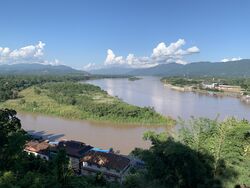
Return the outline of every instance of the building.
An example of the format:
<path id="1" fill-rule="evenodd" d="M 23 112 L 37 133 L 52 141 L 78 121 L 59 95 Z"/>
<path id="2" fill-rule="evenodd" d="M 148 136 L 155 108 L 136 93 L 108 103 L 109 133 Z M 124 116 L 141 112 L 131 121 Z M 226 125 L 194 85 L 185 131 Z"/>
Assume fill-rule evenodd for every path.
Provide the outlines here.
<path id="1" fill-rule="evenodd" d="M 219 85 L 216 83 L 208 84 L 202 83 L 202 87 L 206 89 L 217 89 L 215 88 Z"/>
<path id="2" fill-rule="evenodd" d="M 219 85 L 217 88 L 218 90 L 230 92 L 239 93 L 241 92 L 241 87 L 240 86 L 228 85 Z"/>
<path id="3" fill-rule="evenodd" d="M 52 157 L 57 154 L 60 150 L 65 150 L 66 154 L 69 158 L 69 161 L 71 166 L 76 173 L 80 173 L 81 171 L 81 166 L 80 161 L 86 152 L 87 152 L 93 148 L 93 147 L 84 143 L 76 141 L 71 140 L 69 141 L 64 140 L 57 143 L 52 144 L 50 148 L 50 156 Z"/>
<path id="4" fill-rule="evenodd" d="M 30 141 L 26 143 L 24 151 L 25 151 L 29 154 L 32 154 L 43 159 L 48 160 L 49 160 L 49 143 L 47 141 L 43 141 L 33 140 L 31 141 Z"/>
<path id="5" fill-rule="evenodd" d="M 124 179 L 128 173 L 132 165 L 131 160 L 127 157 L 120 155 L 112 153 L 102 152 L 101 151 L 89 150 L 84 156 L 81 160 L 82 165 L 81 172 L 82 175 L 95 175 L 99 173 L 103 174 L 105 179 L 109 181 L 117 181 L 121 183 Z"/>

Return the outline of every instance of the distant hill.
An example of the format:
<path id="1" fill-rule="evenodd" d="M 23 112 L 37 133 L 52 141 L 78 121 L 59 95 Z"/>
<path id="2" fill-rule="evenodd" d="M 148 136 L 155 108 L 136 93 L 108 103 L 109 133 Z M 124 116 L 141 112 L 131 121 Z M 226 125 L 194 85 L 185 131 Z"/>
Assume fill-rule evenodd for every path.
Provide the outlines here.
<path id="1" fill-rule="evenodd" d="M 92 74 L 105 75 L 126 75 L 133 71 L 134 70 L 136 69 L 130 68 L 126 68 L 122 67 L 124 68 L 118 67 L 113 67 L 111 68 L 105 68 L 93 70 L 88 71 Z"/>
<path id="2" fill-rule="evenodd" d="M 185 65 L 174 63 L 165 64 L 161 64 L 157 66 L 149 68 L 133 69 L 117 70 L 119 69 L 104 69 L 96 70 L 95 72 L 99 74 L 123 74 L 135 76 L 217 76 L 240 77 L 250 77 L 250 59 L 244 59 L 244 60 L 225 62 L 198 62 L 192 63 Z"/>
<path id="3" fill-rule="evenodd" d="M 35 63 L 37 64 L 22 64 L 4 65 L 0 65 L 0 74 L 21 74 L 28 75 L 26 74 L 45 75 L 51 75 L 51 74 L 55 75 L 74 74 L 81 74 L 88 75 L 89 73 L 82 71 L 74 69 L 70 67 L 64 65 L 60 65 L 56 66 L 39 64 Z"/>
<path id="4" fill-rule="evenodd" d="M 167 64 L 161 64 L 157 66 L 149 68 L 137 69 L 134 70 L 128 73 L 130 75 L 147 76 L 159 76 L 172 75 L 179 74 L 180 70 L 183 69 L 183 65 L 175 63 L 171 63 Z"/>

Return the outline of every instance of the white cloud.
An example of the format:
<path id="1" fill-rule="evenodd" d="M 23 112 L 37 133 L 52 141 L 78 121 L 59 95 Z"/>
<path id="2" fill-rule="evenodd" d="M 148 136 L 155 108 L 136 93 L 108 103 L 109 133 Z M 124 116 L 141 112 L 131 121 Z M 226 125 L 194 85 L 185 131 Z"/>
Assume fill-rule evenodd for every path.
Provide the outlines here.
<path id="1" fill-rule="evenodd" d="M 125 63 L 125 62 L 122 56 L 120 56 L 116 57 L 116 56 L 111 49 L 108 49 L 107 51 L 107 55 L 106 59 L 104 63 L 106 65 L 118 64 L 122 64 Z"/>
<path id="2" fill-rule="evenodd" d="M 190 53 L 199 53 L 200 51 L 198 47 L 194 46 L 192 47 L 187 49 L 187 52 Z"/>
<path id="3" fill-rule="evenodd" d="M 83 70 L 89 71 L 87 70 L 93 70 L 98 69 L 104 67 L 102 66 L 101 66 L 95 63 L 90 63 L 86 65 L 83 67 Z"/>
<path id="4" fill-rule="evenodd" d="M 41 41 L 38 42 L 38 43 L 34 45 L 30 45 L 17 49 L 11 50 L 10 48 L 6 47 L 0 47 L 0 64 L 8 64 L 27 63 L 38 63 L 45 64 L 58 65 L 62 63 L 58 62 L 60 61 L 56 59 L 53 61 L 44 60 L 43 58 L 44 54 L 44 49 L 45 45 L 46 44 Z"/>
<path id="5" fill-rule="evenodd" d="M 184 64 L 188 64 L 189 63 L 183 60 L 179 59 L 175 61 L 177 62 L 175 63 L 186 65 Z"/>
<path id="6" fill-rule="evenodd" d="M 162 63 L 169 63 L 174 62 L 182 64 L 187 64 L 187 63 L 184 59 L 185 56 L 194 54 L 200 52 L 199 48 L 195 46 L 186 49 L 186 50 L 181 48 L 186 44 L 184 43 L 186 43 L 184 39 L 180 39 L 175 42 L 168 45 L 167 45 L 163 42 L 159 43 L 152 51 L 152 52 L 151 56 L 137 57 L 133 54 L 132 53 L 128 54 L 126 58 L 123 58 L 123 56 L 116 56 L 114 52 L 110 49 L 107 50 L 107 56 L 105 61 L 104 64 L 97 66 L 99 65 L 93 64 L 89 64 L 85 66 L 85 70 L 88 70 L 102 68 L 108 66 L 120 66 L 124 67 L 143 68 L 152 67 Z"/>
<path id="7" fill-rule="evenodd" d="M 40 62 L 41 64 L 50 65 L 56 66 L 61 65 L 62 65 L 64 64 L 57 59 L 53 60 L 55 61 L 48 61 L 46 60 L 42 62 Z"/>
<path id="8" fill-rule="evenodd" d="M 168 46 L 163 42 L 157 45 L 157 47 L 153 49 L 153 52 L 151 56 L 153 60 L 158 61 L 156 62 L 161 62 L 165 63 L 170 62 L 183 62 L 183 56 L 192 54 L 197 53 L 200 51 L 196 46 L 191 47 L 186 50 L 184 50 L 181 48 L 185 45 L 185 41 L 184 39 L 180 39 L 173 43 L 172 43 Z"/>
<path id="9" fill-rule="evenodd" d="M 235 57 L 233 58 L 225 58 L 221 60 L 221 62 L 225 62 L 234 61 L 238 61 L 243 59 L 240 57 Z"/>

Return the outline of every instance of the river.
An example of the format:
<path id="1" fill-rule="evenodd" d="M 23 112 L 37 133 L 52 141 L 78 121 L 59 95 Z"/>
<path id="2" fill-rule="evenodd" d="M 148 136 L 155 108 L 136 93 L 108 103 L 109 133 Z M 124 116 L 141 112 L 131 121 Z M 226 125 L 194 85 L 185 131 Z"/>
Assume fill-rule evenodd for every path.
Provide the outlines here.
<path id="1" fill-rule="evenodd" d="M 128 103 L 140 106 L 150 106 L 154 107 L 156 111 L 164 115 L 170 116 L 175 118 L 180 117 L 187 119 L 191 116 L 215 118 L 219 114 L 220 119 L 223 119 L 229 116 L 234 116 L 238 118 L 245 118 L 250 120 L 250 106 L 240 101 L 239 99 L 230 97 L 217 97 L 189 92 L 182 92 L 176 91 L 164 86 L 157 77 L 144 77 L 142 80 L 130 81 L 127 79 L 110 79 L 90 80 L 86 82 L 99 86 L 113 96 L 117 96 Z M 60 118 L 41 115 L 23 113 L 19 113 L 18 116 L 21 119 L 24 129 L 33 134 L 41 135 L 50 140 L 69 139 L 78 140 L 94 146 L 106 149 L 112 148 L 115 150 L 120 150 L 121 153 L 126 154 L 132 151 L 135 147 L 148 148 L 150 143 L 142 140 L 142 136 L 145 131 L 152 130 L 157 132 L 168 131 L 170 130 L 166 127 L 155 127 L 153 128 L 148 126 L 122 125 L 99 123 L 87 121 L 71 120 Z"/>
<path id="2" fill-rule="evenodd" d="M 245 118 L 250 120 L 250 105 L 245 103 L 241 101 L 237 98 L 229 97 L 224 96 L 222 97 L 191 92 L 183 92 L 174 90 L 166 86 L 161 82 L 159 77 L 144 77 L 143 79 L 134 81 L 130 81 L 127 79 L 109 79 L 91 80 L 87 82 L 93 84 L 99 86 L 113 96 L 117 96 L 127 103 L 132 104 L 143 107 L 144 106 L 149 106 L 154 107 L 156 111 L 164 115 L 170 116 L 176 118 L 180 117 L 184 119 L 188 119 L 192 116 L 199 117 L 203 117 L 216 118 L 218 114 L 220 119 L 224 119 L 230 116 L 233 116 L 240 119 Z"/>

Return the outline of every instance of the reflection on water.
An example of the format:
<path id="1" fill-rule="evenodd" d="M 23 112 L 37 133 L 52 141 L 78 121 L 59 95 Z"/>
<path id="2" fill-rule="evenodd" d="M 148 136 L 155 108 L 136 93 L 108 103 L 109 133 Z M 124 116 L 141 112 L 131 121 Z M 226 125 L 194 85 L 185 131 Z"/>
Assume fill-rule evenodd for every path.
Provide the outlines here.
<path id="1" fill-rule="evenodd" d="M 110 94 L 118 97 L 131 104 L 142 106 L 152 106 L 160 113 L 174 117 L 180 117 L 187 119 L 191 116 L 201 117 L 199 116 L 214 118 L 219 114 L 221 119 L 225 118 L 228 116 L 234 116 L 240 118 L 245 118 L 250 120 L 250 105 L 242 103 L 239 99 L 228 97 L 216 97 L 198 94 L 190 92 L 180 92 L 172 90 L 166 87 L 160 82 L 159 78 L 151 77 L 147 77 L 143 79 L 135 81 L 129 81 L 126 79 L 112 79 L 92 80 L 88 82 L 99 86 Z M 98 123 L 86 121 L 76 121 L 59 118 L 38 115 L 19 113 L 18 116 L 21 119 L 24 129 L 30 132 L 30 133 L 42 135 L 51 140 L 55 140 L 64 138 L 78 140 L 94 146 L 106 149 L 111 148 L 111 147 L 122 152 L 121 153 L 127 154 L 132 151 L 135 147 L 140 147 L 145 148 L 149 147 L 149 143 L 142 140 L 143 133 L 148 130 L 152 130 L 157 132 L 168 131 L 166 127 L 155 127 L 128 125 L 119 125 L 107 123 Z"/>
<path id="2" fill-rule="evenodd" d="M 107 91 L 110 95 L 117 96 L 126 102 L 136 105 L 141 106 L 151 106 L 155 108 L 155 110 L 165 115 L 171 116 L 176 118 L 180 117 L 187 120 L 190 116 L 215 118 L 219 114 L 221 120 L 229 116 L 234 116 L 238 118 L 245 118 L 250 120 L 250 105 L 245 104 L 237 98 L 227 97 L 218 97 L 209 95 L 201 94 L 190 92 L 181 92 L 173 90 L 163 85 L 158 77 L 144 77 L 143 79 L 135 81 L 130 81 L 127 79 L 109 79 L 91 80 L 87 82 L 99 86 L 103 89 Z"/>
<path id="3" fill-rule="evenodd" d="M 71 139 L 81 141 L 91 145 L 105 149 L 113 148 L 116 150 L 120 150 L 122 154 L 127 154 L 131 152 L 135 147 L 148 148 L 150 144 L 142 139 L 143 133 L 149 130 L 160 132 L 167 131 L 166 127 L 153 127 L 134 125 L 119 125 L 107 123 L 100 123 L 85 121 L 67 120 L 62 118 L 58 118 L 46 116 L 30 114 L 23 113 L 19 113 L 18 116 L 21 120 L 22 125 L 25 130 L 32 134 L 43 136 L 45 138 L 53 141 L 60 139 Z"/>

